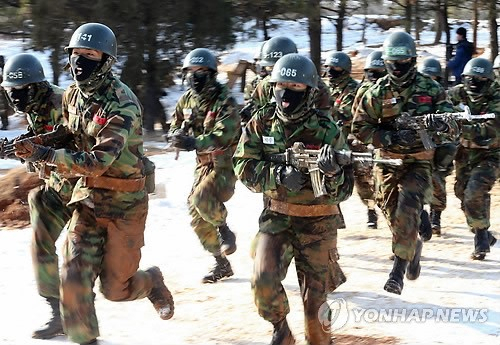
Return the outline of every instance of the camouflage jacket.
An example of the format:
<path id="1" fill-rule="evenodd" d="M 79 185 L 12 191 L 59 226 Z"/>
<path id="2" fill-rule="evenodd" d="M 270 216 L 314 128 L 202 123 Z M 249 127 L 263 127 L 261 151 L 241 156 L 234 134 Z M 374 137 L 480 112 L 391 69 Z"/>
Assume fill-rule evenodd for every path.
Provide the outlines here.
<path id="1" fill-rule="evenodd" d="M 264 79 L 261 75 L 258 74 L 249 82 L 245 85 L 244 92 L 244 100 L 245 104 L 251 100 L 252 98 L 253 93 L 260 81 Z"/>
<path id="2" fill-rule="evenodd" d="M 28 130 L 36 134 L 43 134 L 52 131 L 55 125 L 64 123 L 61 106 L 64 89 L 52 84 L 47 84 L 45 90 L 40 90 L 37 92 L 44 92 L 44 94 L 39 96 L 41 100 L 27 110 L 26 115 L 28 123 Z"/>
<path id="3" fill-rule="evenodd" d="M 269 103 L 274 98 L 273 94 L 272 85 L 270 81 L 270 76 L 268 76 L 259 82 L 252 95 L 252 101 L 255 105 L 254 110 L 255 111 Z M 331 103 L 332 103 L 328 87 L 321 79 L 318 79 L 318 87 L 314 96 L 314 104 L 315 108 L 321 111 L 326 114 L 330 114 Z"/>
<path id="4" fill-rule="evenodd" d="M 354 115 L 352 126 L 357 138 L 366 144 L 372 144 L 376 148 L 382 148 L 395 153 L 415 153 L 425 151 L 423 144 L 419 137 L 411 146 L 392 145 L 391 135 L 396 131 L 395 119 L 403 113 L 407 113 L 411 116 L 417 116 L 432 113 L 453 112 L 453 106 L 447 97 L 443 87 L 429 77 L 416 73 L 414 82 L 407 88 L 397 91 L 392 86 L 388 75 L 379 79 L 376 83 L 365 92 L 361 99 Z M 458 135 L 458 124 L 451 120 L 448 132 L 441 135 L 452 140 Z M 431 137 L 436 133 L 430 133 Z"/>
<path id="5" fill-rule="evenodd" d="M 238 113 L 235 99 L 231 96 L 227 87 L 216 82 L 210 91 L 208 96 L 200 97 L 190 89 L 183 94 L 177 103 L 172 117 L 172 121 L 170 129 L 171 134 L 180 129 L 187 131 L 196 138 L 196 153 L 199 155 L 216 153 L 218 162 L 217 166 L 232 169 L 231 158 L 241 133 L 241 120 Z"/>
<path id="6" fill-rule="evenodd" d="M 342 121 L 342 130 L 345 136 L 349 135 L 352 119 L 352 107 L 356 93 L 359 84 L 352 77 L 348 76 L 342 79 L 339 83 L 335 84 L 329 83 L 329 90 L 331 102 L 331 109 L 332 117 L 335 122 Z"/>
<path id="7" fill-rule="evenodd" d="M 109 177 L 117 179 L 138 179 L 144 177 L 142 123 L 142 106 L 133 92 L 117 78 L 109 73 L 103 83 L 96 92 L 89 96 L 85 96 L 74 84 L 70 85 L 64 94 L 62 106 L 69 130 L 73 135 L 76 151 L 68 148 L 56 150 L 55 164 L 59 172 L 73 176 L 94 177 Z M 144 212 L 134 207 L 138 205 L 143 205 L 148 196 L 144 189 L 137 192 L 126 192 L 86 187 L 84 178 L 80 178 L 75 186 L 71 203 L 82 201 L 91 206 L 95 206 L 96 217 L 112 217 L 133 218 L 136 212 Z"/>
<path id="8" fill-rule="evenodd" d="M 489 149 L 495 148 L 500 150 L 500 88 L 493 85 L 489 88 L 488 92 L 478 99 L 473 101 L 467 94 L 463 84 L 459 84 L 452 88 L 448 92 L 449 96 L 453 104 L 457 105 L 461 104 L 469 106 L 471 113 L 476 115 L 487 113 L 496 113 L 495 119 L 466 121 L 462 119 L 461 123 L 460 145 L 470 148 Z"/>
<path id="9" fill-rule="evenodd" d="M 286 124 L 275 115 L 275 104 L 271 104 L 256 113 L 247 125 L 241 137 L 233 159 L 234 168 L 237 176 L 245 186 L 254 192 L 263 193 L 270 198 L 297 204 L 337 204 L 345 200 L 352 194 L 353 184 L 353 178 L 351 166 L 344 167 L 342 173 L 332 178 L 324 178 L 328 194 L 320 197 L 315 198 L 310 180 L 303 189 L 297 192 L 292 192 L 277 183 L 274 174 L 275 167 L 280 164 L 267 160 L 270 154 L 283 153 L 296 142 L 303 142 L 309 149 L 318 149 L 326 144 L 330 144 L 337 150 L 348 149 L 345 139 L 340 130 L 332 120 L 330 116 L 324 114 L 316 109 L 309 110 L 310 114 L 301 124 Z"/>

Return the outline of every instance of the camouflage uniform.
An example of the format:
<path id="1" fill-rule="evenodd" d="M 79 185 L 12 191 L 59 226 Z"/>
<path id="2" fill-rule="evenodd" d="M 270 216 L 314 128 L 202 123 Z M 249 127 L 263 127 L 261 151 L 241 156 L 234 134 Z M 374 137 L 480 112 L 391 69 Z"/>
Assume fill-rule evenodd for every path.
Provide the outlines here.
<path id="1" fill-rule="evenodd" d="M 329 266 L 338 259 L 336 244 L 337 227 L 341 220 L 338 214 L 307 217 L 292 216 L 270 210 L 275 201 L 307 207 L 314 205 L 336 205 L 350 196 L 352 192 L 352 170 L 346 169 L 338 177 L 326 180 L 328 195 L 315 199 L 310 182 L 299 192 L 291 192 L 277 183 L 273 173 L 276 164 L 265 160 L 267 155 L 283 152 L 295 142 L 300 141 L 312 148 L 317 148 L 329 143 L 337 149 L 347 149 L 344 137 L 330 117 L 315 109 L 310 110 L 303 123 L 288 125 L 275 116 L 274 103 L 258 111 L 247 125 L 238 145 L 234 158 L 235 171 L 239 179 L 253 192 L 264 193 L 268 201 L 259 219 L 259 234 L 256 247 L 256 255 L 252 285 L 259 314 L 268 321 L 275 323 L 285 318 L 289 311 L 288 301 L 281 281 L 284 277 L 282 270 L 288 267 L 289 262 L 285 262 L 283 252 L 287 247 L 292 246 L 305 311 L 306 337 L 310 344 L 329 344 L 330 335 L 324 331 L 318 318 L 318 309 L 326 301 L 327 289 L 329 282 Z M 273 138 L 270 144 L 266 144 L 265 138 Z"/>
<path id="2" fill-rule="evenodd" d="M 392 249 L 395 255 L 405 260 L 412 260 L 415 254 L 418 232 L 420 225 L 420 214 L 425 203 L 429 202 L 432 191 L 431 181 L 433 150 L 425 150 L 421 140 L 417 139 L 412 146 L 392 145 L 391 134 L 395 131 L 394 120 L 404 112 L 408 112 L 412 116 L 441 112 L 449 112 L 453 110 L 451 103 L 447 99 L 444 89 L 436 82 L 420 73 L 416 73 L 410 85 L 405 88 L 398 88 L 392 85 L 389 75 L 382 78 L 372 87 L 367 90 L 360 101 L 352 126 L 358 138 L 367 144 L 371 144 L 378 149 L 378 155 L 384 158 L 403 158 L 403 166 L 375 166 L 374 170 L 377 202 L 389 222 L 393 237 Z M 453 135 L 456 125 L 448 131 Z"/>
<path id="3" fill-rule="evenodd" d="M 0 85 L 0 109 L 1 129 L 3 130 L 7 130 L 8 128 L 9 121 L 8 120 L 8 102 L 4 91 L 2 87 Z M 1 73 L 0 75 L 0 84 L 3 80 Z"/>
<path id="4" fill-rule="evenodd" d="M 335 83 L 332 79 L 329 83 L 329 91 L 331 103 L 331 110 L 333 121 L 341 121 L 343 134 L 346 138 L 351 133 L 352 111 L 353 102 L 355 97 L 358 86 L 358 82 L 353 79 L 348 73 L 340 78 L 335 79 Z"/>
<path id="5" fill-rule="evenodd" d="M 460 199 L 462 208 L 465 214 L 468 226 L 473 230 L 488 229 L 490 225 L 490 191 L 498 177 L 500 165 L 500 89 L 493 85 L 478 99 L 473 102 L 467 94 L 462 83 L 449 90 L 449 97 L 455 105 L 460 103 L 469 106 L 472 114 L 495 113 L 497 118 L 486 120 L 475 120 L 471 122 L 462 121 L 461 132 L 457 153 L 455 158 L 456 180 L 454 188 L 456 196 Z"/>
<path id="6" fill-rule="evenodd" d="M 61 276 L 61 308 L 65 332 L 72 341 L 82 343 L 90 341 L 100 335 L 95 312 L 93 286 L 99 275 L 101 284 L 100 290 L 107 299 L 114 301 L 128 301 L 143 298 L 149 295 L 153 287 L 153 275 L 138 270 L 144 238 L 145 223 L 148 210 L 148 196 L 143 184 L 143 145 L 141 121 L 142 108 L 137 98 L 128 87 L 109 73 L 98 91 L 87 97 L 73 84 L 68 87 L 63 97 L 63 111 L 79 153 L 65 148 L 57 150 L 54 163 L 59 173 L 82 176 L 75 185 L 70 204 L 76 207 L 68 226 L 68 236 L 64 245 L 64 263 Z"/>
<path id="7" fill-rule="evenodd" d="M 236 177 L 232 168 L 231 158 L 241 132 L 240 118 L 236 110 L 236 103 L 226 87 L 215 81 L 209 90 L 205 90 L 203 96 L 199 96 L 190 89 L 184 93 L 178 101 L 172 117 L 171 134 L 183 127 L 183 122 L 190 117 L 189 128 L 196 139 L 197 164 L 195 169 L 193 186 L 188 198 L 189 212 L 191 216 L 191 225 L 204 248 L 212 254 L 216 256 L 221 254 L 221 248 L 218 236 L 218 227 L 226 223 L 227 210 L 224 205 L 232 196 L 234 192 Z"/>

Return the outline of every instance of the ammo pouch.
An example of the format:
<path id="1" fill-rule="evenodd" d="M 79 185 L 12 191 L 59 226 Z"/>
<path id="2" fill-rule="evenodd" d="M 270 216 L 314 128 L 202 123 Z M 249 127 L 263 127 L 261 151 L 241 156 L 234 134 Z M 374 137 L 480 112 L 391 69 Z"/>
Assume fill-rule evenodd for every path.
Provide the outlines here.
<path id="1" fill-rule="evenodd" d="M 143 155 L 142 159 L 144 166 L 145 183 L 146 191 L 149 193 L 153 193 L 155 190 L 155 165 L 150 159 Z"/>

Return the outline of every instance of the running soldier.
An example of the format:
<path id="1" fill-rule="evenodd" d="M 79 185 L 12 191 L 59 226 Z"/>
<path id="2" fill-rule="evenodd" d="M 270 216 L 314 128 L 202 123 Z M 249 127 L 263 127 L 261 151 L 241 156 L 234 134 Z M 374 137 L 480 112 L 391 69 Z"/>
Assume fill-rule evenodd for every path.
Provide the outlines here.
<path id="1" fill-rule="evenodd" d="M 397 120 L 404 115 L 411 117 L 439 112 L 451 112 L 453 108 L 451 103 L 447 100 L 445 90 L 432 79 L 416 72 L 416 47 L 413 38 L 405 32 L 395 32 L 385 39 L 383 46 L 383 58 L 388 74 L 366 91 L 361 100 L 353 121 L 353 128 L 358 138 L 366 144 L 372 144 L 377 150 L 377 155 L 383 158 L 403 158 L 403 166 L 376 165 L 374 169 L 378 205 L 388 220 L 393 237 L 392 249 L 395 256 L 393 268 L 384 287 L 386 291 L 397 294 L 402 292 L 404 274 L 409 280 L 417 279 L 420 273 L 420 259 L 423 243 L 419 237 L 420 217 L 424 204 L 429 202 L 432 193 L 431 186 L 432 169 L 431 164 L 435 150 L 426 150 L 424 142 L 415 129 L 398 129 Z M 425 117 L 431 131 L 440 131 L 453 136 L 457 129 L 455 122 L 445 123 L 430 115 Z"/>
<path id="2" fill-rule="evenodd" d="M 489 60 L 482 58 L 474 58 L 465 65 L 462 75 L 462 83 L 449 90 L 450 98 L 455 105 L 462 104 L 468 106 L 472 114 L 494 113 L 497 117 L 486 120 L 462 121 L 458 148 L 455 159 L 456 170 L 455 195 L 461 200 L 461 207 L 464 212 L 468 226 L 475 235 L 474 240 L 474 249 L 471 256 L 473 260 L 483 260 L 497 240 L 489 230 L 490 224 L 490 192 L 497 179 L 500 166 L 500 89 L 492 85 L 494 80 L 493 66 Z"/>
<path id="3" fill-rule="evenodd" d="M 64 227 L 71 217 L 72 207 L 66 205 L 70 201 L 75 179 L 65 179 L 52 168 L 41 163 L 28 163 L 28 167 L 34 166 L 46 183 L 41 187 L 33 189 L 28 196 L 28 202 L 30 209 L 30 219 L 33 230 L 31 248 L 32 260 L 38 292 L 47 302 L 51 309 L 52 317 L 43 327 L 33 332 L 32 337 L 38 339 L 49 339 L 63 333 L 59 304 L 59 285 L 60 285 L 58 256 L 56 252 L 56 242 Z M 47 81 L 40 61 L 34 55 L 22 53 L 9 58 L 3 72 L 3 81 L 1 85 L 5 90 L 9 103 L 14 110 L 25 113 L 28 121 L 28 131 L 16 139 L 18 140 L 53 131 L 55 126 L 63 124 L 62 108 L 61 108 L 63 89 Z"/>
<path id="4" fill-rule="evenodd" d="M 236 237 L 226 223 L 227 210 L 224 205 L 234 194 L 236 179 L 232 166 L 232 157 L 241 132 L 241 119 L 237 111 L 236 102 L 226 87 L 217 82 L 217 65 L 215 56 L 206 48 L 198 48 L 191 51 L 184 59 L 183 68 L 190 87 L 177 102 L 172 118 L 169 140 L 174 148 L 189 151 L 196 151 L 196 165 L 192 189 L 188 199 L 189 211 L 191 218 L 191 225 L 204 248 L 214 256 L 216 262 L 213 268 L 202 278 L 202 283 L 213 283 L 233 275 L 230 263 L 226 257 L 236 251 Z"/>
<path id="5" fill-rule="evenodd" d="M 288 300 L 282 283 L 282 269 L 288 265 L 283 254 L 284 249 L 292 245 L 305 314 L 305 337 L 308 344 L 329 345 L 331 341 L 330 328 L 322 323 L 318 316 L 325 304 L 329 285 L 329 261 L 336 261 L 338 256 L 336 245 L 337 229 L 340 219 L 337 204 L 351 196 L 353 185 L 352 166 L 340 166 L 337 162 L 334 150 L 348 149 L 344 136 L 331 117 L 314 108 L 313 104 L 314 92 L 317 87 L 318 75 L 315 66 L 310 59 L 298 54 L 288 54 L 277 61 L 270 78 L 270 83 L 276 102 L 270 103 L 255 114 L 245 128 L 233 160 L 237 176 L 251 191 L 265 194 L 267 203 L 260 217 L 252 282 L 255 302 L 260 315 L 274 326 L 272 345 L 294 344 L 295 340 L 288 326 L 286 317 L 289 312 Z M 273 162 L 269 159 L 270 155 L 284 152 L 296 142 L 303 142 L 307 147 L 321 149 L 317 166 L 324 175 L 324 185 L 328 194 L 316 198 L 313 192 L 310 175 L 292 166 Z"/>

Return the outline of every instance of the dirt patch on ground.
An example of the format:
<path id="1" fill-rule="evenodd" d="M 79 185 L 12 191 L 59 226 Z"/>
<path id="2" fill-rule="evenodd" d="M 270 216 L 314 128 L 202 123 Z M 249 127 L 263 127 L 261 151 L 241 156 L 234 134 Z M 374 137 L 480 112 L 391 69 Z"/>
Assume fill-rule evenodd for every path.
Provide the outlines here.
<path id="1" fill-rule="evenodd" d="M 38 174 L 34 173 L 27 173 L 25 167 L 21 167 L 12 169 L 5 175 L 0 177 L 0 229 L 10 229 L 23 228 L 29 226 L 29 209 L 27 199 L 29 191 L 34 188 L 43 184 L 43 180 L 39 179 Z"/>
<path id="2" fill-rule="evenodd" d="M 338 345 L 382 345 L 380 344 L 389 345 L 395 345 L 399 343 L 398 338 L 388 336 L 386 337 L 361 336 L 345 334 L 337 334 L 333 336 L 333 340 L 334 340 L 333 344 Z"/>

